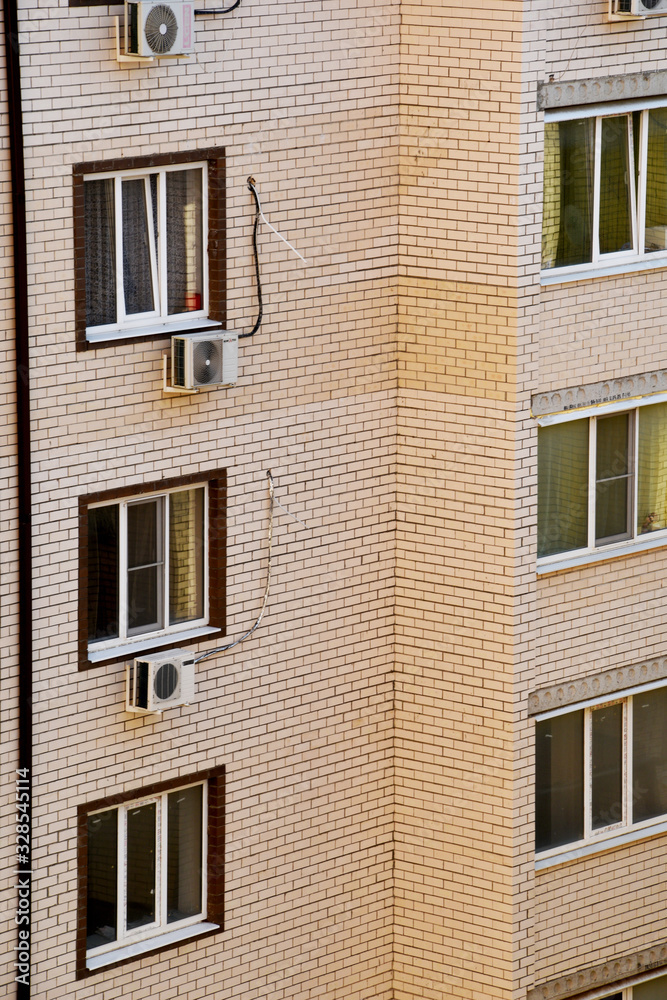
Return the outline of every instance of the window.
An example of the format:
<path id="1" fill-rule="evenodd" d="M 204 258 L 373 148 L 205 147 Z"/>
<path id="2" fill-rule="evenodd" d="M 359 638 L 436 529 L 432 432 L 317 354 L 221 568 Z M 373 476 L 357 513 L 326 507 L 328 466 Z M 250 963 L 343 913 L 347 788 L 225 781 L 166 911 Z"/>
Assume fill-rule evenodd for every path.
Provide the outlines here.
<path id="1" fill-rule="evenodd" d="M 595 267 L 642 263 L 646 266 L 667 253 L 667 107 L 636 107 L 623 113 L 595 115 L 594 111 L 552 112 L 545 121 L 542 268 L 586 270 Z"/>
<path id="2" fill-rule="evenodd" d="M 667 528 L 667 403 L 658 403 L 623 412 L 602 414 L 581 419 L 567 419 L 538 429 L 538 557 L 543 560 L 563 553 L 592 552 L 621 543 L 635 544 L 655 533 L 662 536 Z"/>
<path id="3" fill-rule="evenodd" d="M 214 932 L 222 927 L 224 768 L 216 768 L 191 778 L 153 786 L 139 794 L 133 793 L 95 802 L 79 808 L 79 938 L 78 973 L 84 975 L 94 970 L 201 934 Z"/>
<path id="4" fill-rule="evenodd" d="M 667 817 L 667 687 L 662 686 L 621 698 L 540 719 L 536 724 L 536 776 L 535 809 L 536 851 L 547 851 L 567 845 L 598 841 L 620 832 L 648 827 L 658 819 Z"/>
<path id="5" fill-rule="evenodd" d="M 667 1000 L 667 976 L 661 975 L 644 981 L 629 988 L 605 995 L 603 1000 Z"/>
<path id="6" fill-rule="evenodd" d="M 220 472 L 203 481 L 195 477 L 150 484 L 142 489 L 98 494 L 81 499 L 80 647 L 86 665 L 103 660 L 126 658 L 140 648 L 142 652 L 210 634 L 224 626 L 224 473 Z"/>
<path id="7" fill-rule="evenodd" d="M 205 153 L 81 165 L 75 168 L 75 242 L 77 285 L 77 329 L 79 346 L 89 346 L 128 337 L 165 335 L 184 330 L 207 329 L 223 322 L 224 238 L 224 163 L 219 150 Z"/>

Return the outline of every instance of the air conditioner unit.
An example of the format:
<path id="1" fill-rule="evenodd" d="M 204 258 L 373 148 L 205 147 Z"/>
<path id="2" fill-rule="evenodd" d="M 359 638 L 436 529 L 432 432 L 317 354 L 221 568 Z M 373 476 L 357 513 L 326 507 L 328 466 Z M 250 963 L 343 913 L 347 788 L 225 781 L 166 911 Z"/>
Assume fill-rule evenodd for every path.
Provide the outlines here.
<path id="1" fill-rule="evenodd" d="M 617 20 L 663 14 L 667 14 L 667 0 L 609 0 L 610 5 L 609 10 L 610 19 Z"/>
<path id="2" fill-rule="evenodd" d="M 238 333 L 226 330 L 217 332 L 179 334 L 172 337 L 172 387 L 188 390 L 221 386 L 230 386 L 236 384 L 238 377 Z"/>
<path id="3" fill-rule="evenodd" d="M 125 5 L 126 29 L 126 51 L 128 55 L 147 58 L 173 57 L 194 52 L 194 4 L 180 1 L 167 3 L 145 2 L 145 0 L 126 0 Z"/>
<path id="4" fill-rule="evenodd" d="M 193 653 L 177 649 L 136 659 L 127 665 L 126 679 L 127 683 L 126 707 L 128 712 L 143 713 L 158 713 L 168 708 L 190 704 L 194 697 L 194 685 L 195 673 Z"/>

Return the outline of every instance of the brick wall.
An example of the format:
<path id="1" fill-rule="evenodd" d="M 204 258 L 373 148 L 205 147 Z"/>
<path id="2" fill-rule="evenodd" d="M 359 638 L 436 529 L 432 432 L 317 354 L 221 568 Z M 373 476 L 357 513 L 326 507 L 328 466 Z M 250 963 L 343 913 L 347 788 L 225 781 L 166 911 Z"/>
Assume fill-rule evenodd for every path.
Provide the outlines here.
<path id="1" fill-rule="evenodd" d="M 515 474 L 516 416 L 524 375 L 517 366 L 518 346 L 532 320 L 518 292 L 519 202 L 524 196 L 521 142 L 528 123 L 522 119 L 523 4 L 504 2 L 464 11 L 452 3 L 406 5 L 402 37 L 401 258 L 399 264 L 399 462 L 398 467 L 396 731 L 396 998 L 518 997 L 525 970 L 525 953 L 515 966 L 515 936 L 526 901 L 514 907 L 513 726 L 515 689 L 515 604 L 520 573 L 515 574 L 517 493 Z"/>

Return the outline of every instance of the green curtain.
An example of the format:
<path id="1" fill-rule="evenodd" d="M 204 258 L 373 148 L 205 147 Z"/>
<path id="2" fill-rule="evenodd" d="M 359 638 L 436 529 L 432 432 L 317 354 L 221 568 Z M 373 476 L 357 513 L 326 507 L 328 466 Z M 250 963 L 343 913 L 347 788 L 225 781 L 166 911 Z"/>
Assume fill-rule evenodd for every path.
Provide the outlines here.
<path id="1" fill-rule="evenodd" d="M 204 611 L 204 577 L 203 562 L 204 540 L 204 488 L 200 488 L 172 493 L 169 497 L 169 624 L 202 618 Z"/>
<path id="2" fill-rule="evenodd" d="M 632 989 L 632 1000 L 667 1000 L 667 977 L 662 976 L 636 986 Z"/>
<path id="3" fill-rule="evenodd" d="M 667 403 L 642 407 L 638 412 L 639 427 L 637 509 L 637 534 L 644 534 L 657 529 L 667 527 Z"/>
<path id="4" fill-rule="evenodd" d="M 667 249 L 667 109 L 652 109 L 648 115 L 647 185 L 645 224 L 645 249 L 648 253 Z"/>
<path id="5" fill-rule="evenodd" d="M 630 169 L 628 140 L 629 136 L 630 115 L 605 117 L 601 121 L 601 152 L 599 206 L 599 248 L 601 254 L 632 250 L 633 244 L 631 202 L 631 190 L 630 185 L 634 183 L 634 169 Z"/>

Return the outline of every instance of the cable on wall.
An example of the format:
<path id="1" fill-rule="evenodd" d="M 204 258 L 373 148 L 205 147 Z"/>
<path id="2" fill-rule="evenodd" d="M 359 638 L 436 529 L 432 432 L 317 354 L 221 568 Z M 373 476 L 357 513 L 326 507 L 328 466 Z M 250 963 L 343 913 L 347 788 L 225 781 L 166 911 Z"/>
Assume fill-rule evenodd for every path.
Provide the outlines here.
<path id="1" fill-rule="evenodd" d="M 275 499 L 274 494 L 274 482 L 271 471 L 267 469 L 266 474 L 268 482 L 270 504 L 269 511 L 268 538 L 268 556 L 267 575 L 264 596 L 260 612 L 253 626 L 235 641 L 208 651 L 195 659 L 194 663 L 198 663 L 213 655 L 226 651 L 236 646 L 252 635 L 259 626 L 265 613 L 269 595 L 272 561 L 272 547 L 273 519 Z"/>
<path id="2" fill-rule="evenodd" d="M 17 942 L 12 953 L 15 957 L 16 1000 L 29 1000 L 31 995 L 32 953 L 32 853 L 33 842 L 32 815 L 34 809 L 33 788 L 33 602 L 32 501 L 30 417 L 31 413 L 27 246 L 26 197 L 18 6 L 17 0 L 7 0 L 3 5 L 2 26 L 6 72 L 8 135 L 11 187 L 13 278 L 13 298 L 15 314 L 16 389 L 18 514 L 17 550 L 18 562 L 18 765 L 15 775 L 17 822 L 28 828 L 16 840 L 17 849 L 14 885 L 17 891 L 15 918 Z"/>
<path id="3" fill-rule="evenodd" d="M 195 16 L 208 15 L 226 14 L 233 11 L 240 6 L 241 0 L 235 0 L 237 1 L 227 8 L 203 9 L 195 9 L 194 12 Z"/>
<path id="4" fill-rule="evenodd" d="M 270 230 L 305 264 L 309 264 L 302 255 L 266 218 L 262 209 L 254 178 L 250 175 L 247 179 L 247 185 L 253 196 L 255 203 L 255 217 L 253 229 L 253 249 L 256 279 L 259 303 L 259 311 L 257 320 L 253 329 L 249 333 L 239 334 L 239 339 L 250 337 L 258 330 L 263 318 L 263 303 L 258 256 L 257 235 L 260 218 Z"/>
<path id="5" fill-rule="evenodd" d="M 262 212 L 258 194 L 256 189 L 254 177 L 248 177 L 247 181 L 247 185 L 253 196 L 256 209 L 253 230 L 253 249 L 259 308 L 257 320 L 253 328 L 249 333 L 239 334 L 239 339 L 250 337 L 254 335 L 260 327 L 263 316 L 263 305 L 258 256 L 257 235 L 258 227 Z"/>

